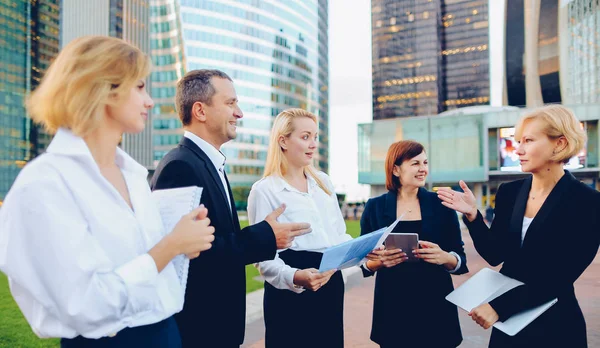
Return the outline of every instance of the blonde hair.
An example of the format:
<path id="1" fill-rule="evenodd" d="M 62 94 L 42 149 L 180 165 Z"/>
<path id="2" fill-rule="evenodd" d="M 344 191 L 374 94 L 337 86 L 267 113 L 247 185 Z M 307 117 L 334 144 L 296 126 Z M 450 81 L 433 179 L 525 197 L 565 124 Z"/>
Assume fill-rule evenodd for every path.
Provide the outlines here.
<path id="1" fill-rule="evenodd" d="M 317 117 L 313 114 L 305 110 L 297 108 L 291 108 L 283 111 L 275 118 L 271 132 L 270 140 L 265 169 L 263 177 L 267 177 L 271 175 L 276 175 L 282 177 L 286 174 L 288 166 L 287 160 L 279 143 L 280 136 L 289 137 L 294 130 L 293 123 L 293 119 L 304 117 L 309 118 L 317 124 Z M 304 173 L 311 176 L 322 190 L 328 195 L 332 194 L 318 175 L 316 169 L 311 165 L 304 167 Z"/>
<path id="2" fill-rule="evenodd" d="M 74 40 L 64 47 L 49 68 L 37 89 L 27 99 L 26 106 L 30 116 L 36 122 L 44 125 L 50 133 L 55 133 L 57 129 L 63 127 L 68 128 L 75 134 L 82 137 L 98 127 L 103 118 L 105 105 L 117 106 L 124 100 L 138 80 L 146 78 L 150 71 L 150 59 L 136 47 L 120 39 L 102 36 L 84 36 Z"/>
<path id="3" fill-rule="evenodd" d="M 567 145 L 565 149 L 554 154 L 550 159 L 552 161 L 566 163 L 580 152 L 585 145 L 587 137 L 585 132 L 581 127 L 579 121 L 571 110 L 561 105 L 549 105 L 535 110 L 521 118 L 515 128 L 515 139 L 521 139 L 522 134 L 525 123 L 536 119 L 544 122 L 544 127 L 541 131 L 551 139 L 556 139 L 563 137 L 567 140 Z"/>

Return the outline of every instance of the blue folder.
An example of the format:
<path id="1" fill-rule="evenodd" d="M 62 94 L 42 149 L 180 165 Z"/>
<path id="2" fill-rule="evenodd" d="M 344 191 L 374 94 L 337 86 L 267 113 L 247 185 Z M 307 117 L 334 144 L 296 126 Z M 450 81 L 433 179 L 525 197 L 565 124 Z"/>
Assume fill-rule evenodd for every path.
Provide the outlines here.
<path id="1" fill-rule="evenodd" d="M 373 250 L 381 246 L 386 238 L 403 216 L 400 216 L 394 223 L 387 227 L 382 228 L 378 230 L 361 236 L 354 239 L 329 248 L 324 251 L 319 269 L 319 273 L 334 269 L 340 270 L 359 265 L 366 256 Z"/>

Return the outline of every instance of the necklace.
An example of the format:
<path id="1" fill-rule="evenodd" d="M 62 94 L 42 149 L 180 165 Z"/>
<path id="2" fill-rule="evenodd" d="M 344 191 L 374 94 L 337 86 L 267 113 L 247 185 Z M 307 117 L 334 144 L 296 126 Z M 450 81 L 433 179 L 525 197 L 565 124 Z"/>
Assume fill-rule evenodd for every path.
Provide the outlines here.
<path id="1" fill-rule="evenodd" d="M 531 194 L 529 194 L 529 198 L 532 200 L 535 200 L 537 196 L 538 198 L 543 197 L 548 195 L 548 192 L 544 192 L 537 195 L 538 196 Z"/>

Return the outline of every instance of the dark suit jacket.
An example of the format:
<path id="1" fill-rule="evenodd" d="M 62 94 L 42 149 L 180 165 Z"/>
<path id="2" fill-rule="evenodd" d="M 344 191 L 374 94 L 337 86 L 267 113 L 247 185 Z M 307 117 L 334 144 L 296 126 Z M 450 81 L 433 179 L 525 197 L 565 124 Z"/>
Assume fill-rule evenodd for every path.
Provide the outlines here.
<path id="1" fill-rule="evenodd" d="M 220 178 L 213 164 L 205 153 L 192 141 L 184 137 L 176 148 L 172 150 L 162 159 L 153 177 L 151 185 L 152 190 L 196 185 L 203 188 L 201 202 L 208 210 L 208 216 L 215 229 L 215 239 L 211 249 L 202 253 L 198 258 L 191 260 L 183 311 L 176 315 L 184 347 L 213 347 L 238 346 L 243 343 L 245 328 L 245 265 L 274 258 L 276 251 L 275 237 L 269 224 L 265 221 L 241 230 L 230 187 L 228 182 L 229 195 L 231 199 L 231 210 Z"/>
<path id="2" fill-rule="evenodd" d="M 420 261 L 416 264 L 401 264 L 391 268 L 383 268 L 377 271 L 371 340 L 383 345 L 395 346 L 399 343 L 420 346 L 426 343 L 430 346 L 443 347 L 457 346 L 462 340 L 457 308 L 444 298 L 454 289 L 450 274 L 444 267 Z M 461 259 L 461 267 L 453 274 L 462 274 L 468 271 L 457 213 L 442 205 L 436 194 L 422 188 L 417 192 L 422 216 L 422 227 L 420 236 L 426 236 L 425 240 L 438 244 L 444 251 L 457 253 Z M 391 224 L 396 220 L 397 202 L 397 192 L 391 191 L 385 194 L 367 201 L 361 220 L 361 234 L 369 233 Z M 368 276 L 374 274 L 363 268 L 363 275 Z M 420 332 L 428 336 L 423 338 Z"/>
<path id="3" fill-rule="evenodd" d="M 531 177 L 501 185 L 496 195 L 495 217 L 490 230 L 485 224 L 480 213 L 472 223 L 464 219 L 472 237 L 476 250 L 492 267 L 504 263 L 500 273 L 525 283 L 490 302 L 502 321 L 514 314 L 557 298 L 557 303 L 514 337 L 510 337 L 494 329 L 490 343 L 490 347 L 587 347 L 585 322 L 576 298 L 573 284 L 593 260 L 600 244 L 600 193 L 578 181 L 567 170 L 546 200 L 530 225 L 521 246 L 522 225 L 532 181 Z"/>

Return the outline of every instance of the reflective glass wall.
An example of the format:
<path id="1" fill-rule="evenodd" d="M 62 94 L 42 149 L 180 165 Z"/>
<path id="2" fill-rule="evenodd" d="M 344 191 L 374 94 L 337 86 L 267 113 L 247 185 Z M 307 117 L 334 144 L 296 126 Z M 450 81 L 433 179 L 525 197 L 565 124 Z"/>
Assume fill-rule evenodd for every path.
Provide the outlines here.
<path id="1" fill-rule="evenodd" d="M 22 167 L 37 155 L 43 152 L 49 142 L 50 137 L 42 129 L 31 122 L 24 107 L 24 102 L 30 90 L 36 88 L 50 62 L 57 54 L 59 47 L 59 0 L 40 0 L 36 1 L 22 0 L 1 0 L 0 5 L 0 201 L 2 201 Z"/>
<path id="2" fill-rule="evenodd" d="M 326 172 L 328 168 L 328 73 L 327 0 L 301 1 L 268 1 L 242 0 L 237 2 L 214 0 L 153 0 L 152 5 L 152 39 L 153 59 L 158 66 L 152 74 L 153 95 L 155 99 L 154 144 L 156 161 L 179 142 L 181 135 L 181 126 L 173 105 L 176 82 L 184 71 L 196 69 L 218 69 L 224 71 L 233 79 L 244 115 L 239 125 L 237 139 L 224 145 L 222 149 L 227 158 L 227 172 L 232 185 L 250 185 L 262 176 L 273 118 L 284 109 L 293 107 L 306 109 L 317 115 L 319 122 L 319 154 L 315 160 L 315 165 Z"/>
<path id="3" fill-rule="evenodd" d="M 486 0 L 400 0 L 372 0 L 373 65 L 373 119 L 380 119 L 412 116 L 433 115 L 448 110 L 466 106 L 489 104 L 488 6 Z"/>

